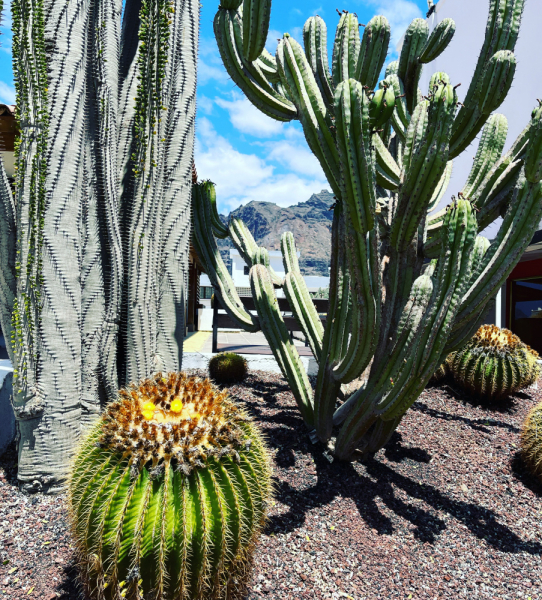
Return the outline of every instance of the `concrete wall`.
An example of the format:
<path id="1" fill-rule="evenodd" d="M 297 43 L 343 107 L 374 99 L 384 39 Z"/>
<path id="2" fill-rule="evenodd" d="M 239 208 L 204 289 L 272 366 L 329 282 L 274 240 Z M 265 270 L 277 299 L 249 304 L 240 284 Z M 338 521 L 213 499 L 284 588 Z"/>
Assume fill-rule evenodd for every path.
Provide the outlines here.
<path id="1" fill-rule="evenodd" d="M 444 71 L 449 74 L 453 85 L 462 84 L 458 89 L 459 99 L 463 100 L 469 86 L 484 39 L 489 4 L 489 0 L 440 0 L 436 6 L 436 11 L 428 20 L 431 30 L 444 18 L 453 18 L 457 26 L 455 35 L 447 50 L 430 65 L 425 66 L 420 86 L 424 94 L 427 93 L 430 77 L 435 71 Z M 522 21 L 521 32 L 516 47 L 515 54 L 518 62 L 514 84 L 506 100 L 498 111 L 507 116 L 509 124 L 509 131 L 505 149 L 506 151 L 529 121 L 531 112 L 536 104 L 537 98 L 542 98 L 542 61 L 540 57 L 542 24 L 542 0 L 528 0 L 526 4 Z M 442 202 L 442 206 L 449 204 L 451 194 L 457 195 L 467 178 L 478 144 L 476 140 L 463 154 L 454 161 L 454 170 L 448 191 Z M 485 234 L 491 238 L 498 228 L 494 224 Z"/>
<path id="2" fill-rule="evenodd" d="M 273 356 L 263 355 L 255 355 L 245 354 L 244 356 L 248 364 L 249 371 L 253 371 L 258 370 L 280 374 L 281 372 L 280 367 Z M 209 360 L 215 355 L 208 353 L 199 353 L 187 353 L 183 355 L 183 369 L 207 369 Z M 308 375 L 317 375 L 318 370 L 318 366 L 315 359 L 312 357 L 301 356 L 300 359 Z"/>

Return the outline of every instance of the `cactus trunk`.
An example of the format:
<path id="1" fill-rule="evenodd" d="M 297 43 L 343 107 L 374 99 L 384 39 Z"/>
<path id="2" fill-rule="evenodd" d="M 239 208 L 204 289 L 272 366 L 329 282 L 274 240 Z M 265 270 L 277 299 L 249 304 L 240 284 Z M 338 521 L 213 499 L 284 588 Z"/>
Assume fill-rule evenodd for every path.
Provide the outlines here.
<path id="1" fill-rule="evenodd" d="M 0 198 L 3 226 L 0 257 L 3 276 L 0 315 L 3 333 L 10 335 L 10 354 L 14 367 L 14 408 L 19 430 L 19 481 L 26 490 L 57 491 L 66 477 L 66 464 L 81 434 L 96 419 L 106 402 L 115 398 L 119 385 L 162 368 L 178 369 L 181 363 L 190 227 L 190 206 L 193 154 L 198 6 L 191 0 L 178 6 L 157 0 L 126 3 L 123 28 L 117 3 L 106 1 L 45 5 L 42 0 L 16 0 L 13 4 L 13 55 L 20 137 L 16 149 L 17 172 L 14 198 L 1 168 Z"/>

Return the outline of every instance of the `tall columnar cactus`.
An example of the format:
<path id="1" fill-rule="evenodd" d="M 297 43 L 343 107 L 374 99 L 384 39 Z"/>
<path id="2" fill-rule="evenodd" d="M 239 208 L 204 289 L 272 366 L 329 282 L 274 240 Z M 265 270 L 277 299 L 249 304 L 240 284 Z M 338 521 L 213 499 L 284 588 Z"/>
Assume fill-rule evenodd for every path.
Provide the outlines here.
<path id="1" fill-rule="evenodd" d="M 118 400 L 110 405 L 83 441 L 73 465 L 69 486 L 69 503 L 73 535 L 76 541 L 84 584 L 92 599 L 99 600 L 154 598 L 158 600 L 232 599 L 243 598 L 255 544 L 265 521 L 266 509 L 271 492 L 269 456 L 261 436 L 244 411 L 206 380 L 188 378 L 182 373 L 158 374 L 120 391 Z"/>
<path id="2" fill-rule="evenodd" d="M 190 205 L 195 109 L 196 64 L 199 12 L 196 0 L 128 0 L 124 5 L 123 24 L 118 3 L 110 1 L 91 3 L 84 1 L 45 3 L 41 0 L 14 0 L 11 5 L 13 16 L 13 65 L 20 136 L 16 148 L 16 176 L 13 190 L 0 166 L 0 322 L 15 370 L 13 403 L 19 431 L 19 481 L 28 490 L 58 489 L 69 456 L 82 430 L 96 418 L 105 403 L 115 398 L 118 386 L 161 369 L 179 369 L 181 364 L 190 226 Z"/>
<path id="3" fill-rule="evenodd" d="M 494 296 L 526 248 L 542 216 L 542 107 L 533 112 L 530 123 L 505 155 L 501 156 L 507 128 L 506 117 L 492 113 L 501 105 L 512 82 L 516 63 L 513 52 L 518 35 L 524 0 L 490 0 L 488 26 L 476 69 L 463 103 L 459 105 L 454 84 L 445 72 L 432 75 L 428 91 L 419 89 L 422 67 L 447 49 L 456 28 L 451 20 L 442 21 L 431 34 L 425 21 L 416 18 L 408 28 L 399 60 L 388 65 L 382 82 L 377 83 L 391 37 L 386 17 L 376 17 L 367 24 L 361 39 L 356 14 L 341 12 L 329 72 L 326 25 L 319 16 L 310 17 L 303 30 L 304 47 L 286 33 L 279 42 L 275 57 L 246 50 L 245 37 L 266 30 L 268 24 L 254 21 L 256 1 L 222 4 L 215 18 L 215 33 L 222 59 L 231 77 L 255 106 L 276 120 L 300 120 L 308 144 L 319 161 L 335 196 L 328 314 L 323 332 L 300 282 L 291 252 L 292 239 L 283 244 L 287 277 L 285 291 L 320 365 L 314 394 L 299 371 L 300 359 L 281 334 L 284 329 L 265 267 L 248 262 L 261 325 L 294 392 L 308 426 L 343 459 L 374 453 L 384 444 L 444 358 L 472 337 Z M 484 130 L 472 171 L 463 190 L 442 210 L 433 212 L 446 194 L 454 159 Z M 341 385 L 359 378 L 365 372 L 366 382 L 337 409 Z M 492 243 L 477 233 L 500 216 L 504 218 Z M 231 238 L 242 254 L 249 245 L 238 225 L 230 224 Z M 201 224 L 196 223 L 196 237 L 207 240 L 209 229 L 197 231 Z M 221 295 L 227 294 L 219 279 L 210 274 Z M 261 1 L 261 18 L 268 18 L 268 2 Z M 332 439 L 333 427 L 341 425 L 337 438 Z"/>
<path id="4" fill-rule="evenodd" d="M 499 400 L 534 383 L 540 377 L 541 371 L 537 361 L 539 357 L 538 353 L 522 342 L 518 336 L 506 329 L 501 329 L 492 325 L 483 325 L 462 349 L 449 355 L 446 360 L 447 368 L 459 385 L 476 397 L 488 401 Z"/>

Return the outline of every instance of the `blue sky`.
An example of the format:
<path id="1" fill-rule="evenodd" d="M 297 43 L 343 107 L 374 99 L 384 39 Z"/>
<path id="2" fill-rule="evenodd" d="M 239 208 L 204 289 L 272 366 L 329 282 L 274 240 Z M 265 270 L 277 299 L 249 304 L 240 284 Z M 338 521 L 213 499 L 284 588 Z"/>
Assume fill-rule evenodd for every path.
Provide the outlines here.
<path id="1" fill-rule="evenodd" d="M 212 24 L 219 0 L 202 0 L 198 84 L 198 110 L 196 152 L 196 165 L 200 178 L 209 178 L 217 184 L 217 196 L 220 210 L 225 213 L 252 200 L 269 201 L 285 207 L 306 200 L 314 193 L 329 188 L 319 165 L 306 145 L 299 123 L 280 123 L 263 115 L 249 103 L 229 78 L 221 62 L 214 37 Z M 302 27 L 308 17 L 318 13 L 326 21 L 331 44 L 338 18 L 335 8 L 355 11 L 363 24 L 377 14 L 383 14 L 389 19 L 392 29 L 392 43 L 389 49 L 393 49 L 413 18 L 424 16 L 427 10 L 427 0 L 341 0 L 329 1 L 305 0 L 273 0 L 270 30 L 267 47 L 274 54 L 277 41 L 285 31 L 302 42 Z M 4 24 L 0 50 L 0 102 L 14 103 L 11 61 L 10 14 L 8 5 L 4 13 Z M 391 52 L 388 59 L 393 60 L 397 57 Z"/>

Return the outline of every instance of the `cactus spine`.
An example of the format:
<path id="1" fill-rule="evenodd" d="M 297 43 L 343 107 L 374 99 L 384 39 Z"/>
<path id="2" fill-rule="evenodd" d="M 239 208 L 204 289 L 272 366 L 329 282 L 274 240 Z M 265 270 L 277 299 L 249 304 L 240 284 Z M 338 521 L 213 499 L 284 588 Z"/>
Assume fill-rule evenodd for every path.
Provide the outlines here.
<path id="1" fill-rule="evenodd" d="M 97 600 L 150 597 L 164 600 L 242 598 L 256 541 L 263 526 L 271 490 L 269 457 L 261 436 L 246 414 L 228 398 L 227 392 L 220 392 L 207 380 L 188 378 L 182 373 L 159 374 L 119 392 L 119 400 L 110 405 L 85 438 L 75 459 L 69 484 L 69 500 L 72 529 L 80 558 L 83 582 L 91 597 Z"/>
<path id="2" fill-rule="evenodd" d="M 293 239 L 283 238 L 286 271 L 285 292 L 320 365 L 314 395 L 304 382 L 295 348 L 287 345 L 265 265 L 253 265 L 251 275 L 260 321 L 309 426 L 313 423 L 318 437 L 343 459 L 374 453 L 384 444 L 444 358 L 461 347 L 477 329 L 491 299 L 521 256 L 542 216 L 542 109 L 534 110 L 531 121 L 506 154 L 501 157 L 507 126 L 504 116 L 491 114 L 503 101 L 513 79 L 515 66 L 514 50 L 525 0 L 491 0 L 485 40 L 464 104 L 459 109 L 454 84 L 446 73 L 435 72 L 424 97 L 418 87 L 423 66 L 447 48 L 456 28 L 452 20 L 442 21 L 430 37 L 426 21 L 416 18 L 408 28 L 399 60 L 387 66 L 384 81 L 376 83 L 389 42 L 389 25 L 385 17 L 374 17 L 360 40 L 356 15 L 342 11 L 334 43 L 331 72 L 326 62 L 326 26 L 320 17 L 310 17 L 304 28 L 304 49 L 286 33 L 276 51 L 276 71 L 264 82 L 259 79 L 261 56 L 243 63 L 246 75 L 241 79 L 231 54 L 223 53 L 225 67 L 253 104 L 279 120 L 287 117 L 276 102 L 290 102 L 288 117 L 300 120 L 308 144 L 321 165 L 337 201 L 334 210 L 328 316 L 323 334 L 291 253 Z M 447 192 L 453 161 L 485 127 L 471 174 L 457 200 L 452 197 L 445 209 L 433 212 Z M 224 24 L 245 21 L 242 12 L 220 8 L 214 22 L 219 47 L 231 46 L 231 34 Z M 337 408 L 341 385 L 360 377 L 364 371 L 368 381 Z M 503 215 L 499 232 L 491 243 L 477 232 Z M 282 96 L 282 100 L 262 93 L 267 86 Z M 341 426 L 336 441 L 332 443 L 333 426 Z M 234 244 L 238 226 L 230 224 Z"/>

